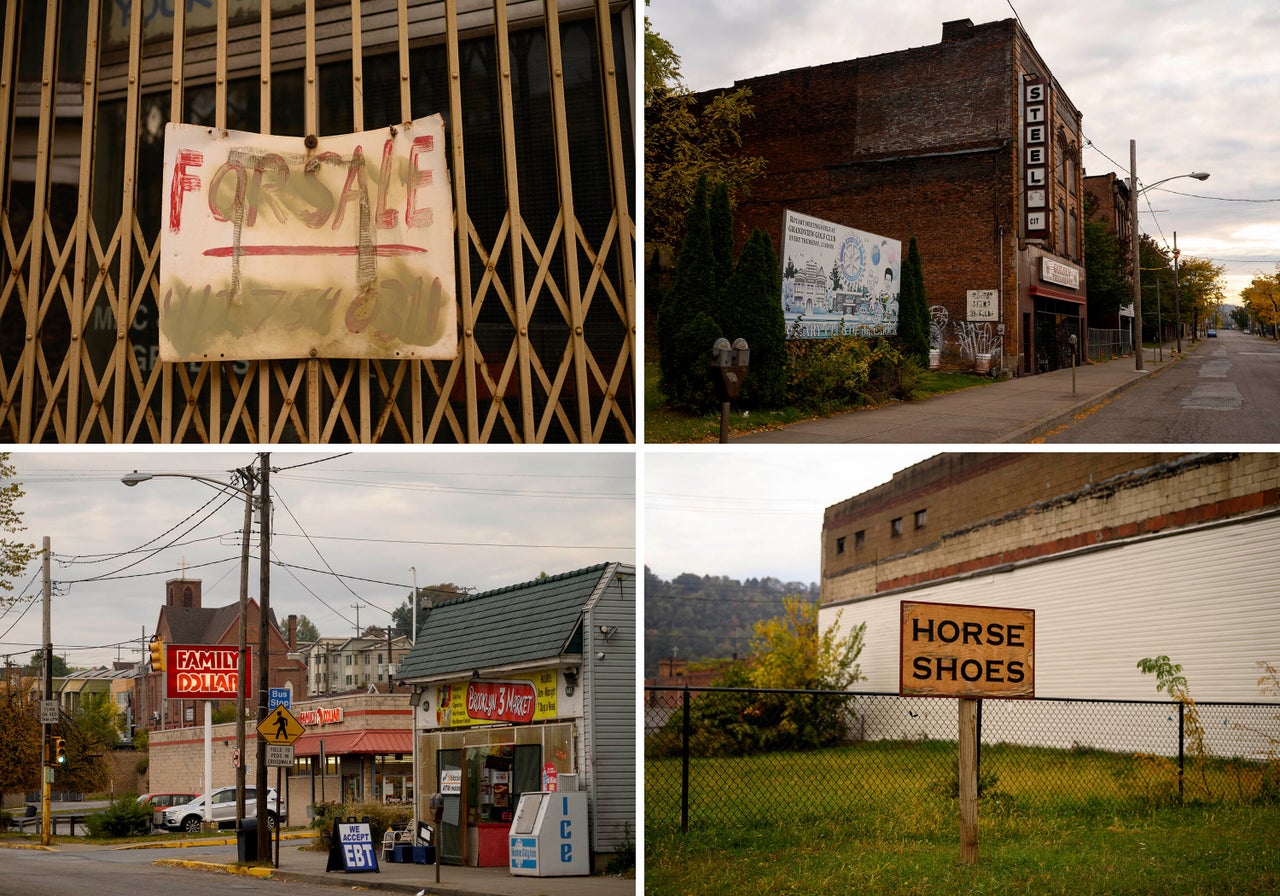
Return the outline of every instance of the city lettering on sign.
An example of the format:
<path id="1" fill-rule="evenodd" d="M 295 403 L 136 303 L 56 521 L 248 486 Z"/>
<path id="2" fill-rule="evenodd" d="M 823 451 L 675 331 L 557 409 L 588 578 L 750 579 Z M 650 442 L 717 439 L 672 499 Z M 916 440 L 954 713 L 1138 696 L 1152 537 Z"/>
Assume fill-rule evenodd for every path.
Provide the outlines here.
<path id="1" fill-rule="evenodd" d="M 524 723 L 532 721 L 537 707 L 537 695 L 532 683 L 520 681 L 471 681 L 467 690 L 467 713 L 472 719 Z"/>
<path id="2" fill-rule="evenodd" d="M 934 696 L 968 698 L 1034 698 L 1035 610 L 901 601 L 900 692 L 902 696 Z"/>
<path id="3" fill-rule="evenodd" d="M 457 350 L 453 214 L 443 119 L 439 114 L 375 131 L 301 139 L 170 123 L 166 125 L 159 300 L 160 360 L 167 362 L 328 357 L 452 359 Z"/>
<path id="4" fill-rule="evenodd" d="M 175 699 L 196 699 L 213 700 L 236 699 L 238 690 L 238 648 L 234 646 L 187 646 L 166 644 L 166 696 Z M 246 676 L 250 675 L 250 657 L 246 654 Z"/>

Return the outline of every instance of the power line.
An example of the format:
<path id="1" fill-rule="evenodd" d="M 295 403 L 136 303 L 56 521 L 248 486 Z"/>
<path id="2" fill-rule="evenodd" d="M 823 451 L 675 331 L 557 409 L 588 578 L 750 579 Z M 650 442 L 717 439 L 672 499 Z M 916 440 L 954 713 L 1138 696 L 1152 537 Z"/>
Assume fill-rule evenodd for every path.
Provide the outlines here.
<path id="1" fill-rule="evenodd" d="M 1172 193 L 1176 195 L 1206 200 L 1225 202 L 1256 203 L 1275 203 L 1280 202 L 1280 199 L 1272 198 L 1261 199 L 1241 198 L 1221 197 L 1187 193 L 1174 190 L 1164 187 L 1155 187 L 1151 189 Z"/>

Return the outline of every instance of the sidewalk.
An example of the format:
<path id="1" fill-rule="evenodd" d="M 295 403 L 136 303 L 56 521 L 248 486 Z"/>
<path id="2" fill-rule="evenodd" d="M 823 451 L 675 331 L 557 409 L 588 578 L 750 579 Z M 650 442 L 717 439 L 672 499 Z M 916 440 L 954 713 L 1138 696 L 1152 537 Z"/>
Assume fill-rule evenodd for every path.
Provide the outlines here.
<path id="1" fill-rule="evenodd" d="M 348 874 L 341 872 L 325 872 L 327 853 L 285 849 L 282 844 L 280 869 L 273 875 L 274 879 L 300 880 L 336 884 L 348 887 L 366 887 L 416 893 L 424 889 L 426 896 L 576 896 L 635 896 L 636 880 L 609 876 L 551 877 L 544 878 L 511 876 L 506 867 L 482 868 L 440 865 L 440 884 L 435 883 L 436 866 L 383 862 L 379 856 L 379 873 Z"/>
<path id="2" fill-rule="evenodd" d="M 1144 349 L 1144 371 L 1136 370 L 1133 356 L 1075 368 L 1075 392 L 1071 368 L 1033 376 L 1020 377 L 916 401 L 842 413 L 834 416 L 732 438 L 731 443 L 757 444 L 838 443 L 1026 443 L 1110 398 L 1145 376 L 1153 376 L 1204 344 L 1203 340 L 1193 346 L 1184 339 L 1184 354 L 1172 354 L 1172 344 L 1165 344 L 1162 363 L 1155 349 Z"/>
<path id="3" fill-rule="evenodd" d="M 384 862 L 379 849 L 379 871 L 363 873 L 325 872 L 328 853 L 299 848 L 314 842 L 312 837 L 284 841 L 280 845 L 280 867 L 270 873 L 271 879 L 305 882 L 354 888 L 416 894 L 423 890 L 426 896 L 580 896 L 635 896 L 636 880 L 610 876 L 550 877 L 544 878 L 511 876 L 506 867 L 482 868 L 440 865 L 440 884 L 435 883 L 436 866 Z M 231 871 L 237 857 L 235 844 L 232 840 L 225 856 L 184 859 L 176 856 L 156 859 L 158 864 L 216 871 Z"/>

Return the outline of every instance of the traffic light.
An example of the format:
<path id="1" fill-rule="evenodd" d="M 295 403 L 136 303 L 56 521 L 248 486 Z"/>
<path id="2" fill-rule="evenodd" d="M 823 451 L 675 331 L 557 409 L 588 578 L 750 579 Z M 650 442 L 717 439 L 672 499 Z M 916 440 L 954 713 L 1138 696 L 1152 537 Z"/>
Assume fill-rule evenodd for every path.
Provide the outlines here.
<path id="1" fill-rule="evenodd" d="M 150 657 L 150 669 L 154 672 L 161 672 L 165 671 L 165 659 L 164 642 L 157 636 L 152 638 L 149 643 Z"/>
<path id="2" fill-rule="evenodd" d="M 67 759 L 65 742 L 64 738 L 55 735 L 52 739 L 52 745 L 53 763 L 56 765 L 65 765 Z"/>

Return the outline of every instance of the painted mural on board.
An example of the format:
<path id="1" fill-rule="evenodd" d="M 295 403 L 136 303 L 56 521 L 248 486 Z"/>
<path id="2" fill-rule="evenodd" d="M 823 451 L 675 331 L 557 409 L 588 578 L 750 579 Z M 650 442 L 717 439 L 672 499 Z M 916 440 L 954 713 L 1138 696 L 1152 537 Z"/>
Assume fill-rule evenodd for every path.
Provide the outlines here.
<path id="1" fill-rule="evenodd" d="M 784 217 L 782 301 L 789 337 L 822 338 L 841 334 L 865 336 L 897 334 L 901 263 L 901 242 L 787 210 Z"/>

